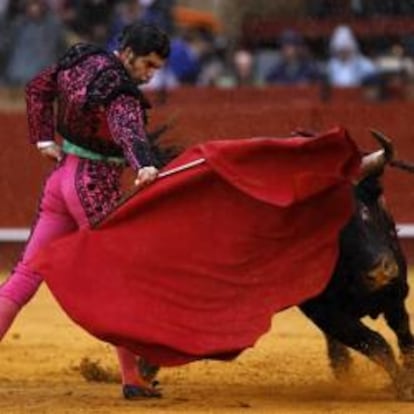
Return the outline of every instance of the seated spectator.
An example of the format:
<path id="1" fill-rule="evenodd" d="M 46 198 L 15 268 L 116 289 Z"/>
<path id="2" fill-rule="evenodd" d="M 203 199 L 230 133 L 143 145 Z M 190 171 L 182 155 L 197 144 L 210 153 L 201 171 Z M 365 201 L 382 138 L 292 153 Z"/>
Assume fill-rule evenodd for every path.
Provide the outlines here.
<path id="1" fill-rule="evenodd" d="M 223 79 L 229 75 L 230 69 L 226 63 L 226 61 L 228 50 L 228 43 L 226 38 L 221 36 L 216 36 L 208 30 L 204 28 L 205 32 L 204 36 L 206 42 L 203 53 L 201 57 L 201 69 L 197 81 L 197 85 L 202 86 L 221 86 Z"/>
<path id="2" fill-rule="evenodd" d="M 0 0 L 0 18 L 3 18 L 6 14 L 7 16 L 9 5 L 9 1 L 11 0 Z"/>
<path id="3" fill-rule="evenodd" d="M 414 76 L 414 63 L 411 57 L 407 54 L 405 49 L 403 45 L 398 42 L 394 42 L 391 46 L 388 51 L 384 54 L 382 54 L 376 58 L 376 63 L 381 73 L 391 74 L 400 73 L 405 73 L 406 75 L 411 77 Z"/>
<path id="4" fill-rule="evenodd" d="M 171 35 L 174 31 L 175 25 L 173 11 L 176 1 L 174 0 L 139 0 L 141 7 L 143 8 L 142 13 L 142 21 L 155 24 L 166 32 Z"/>
<path id="5" fill-rule="evenodd" d="M 5 76 L 8 83 L 15 86 L 19 86 L 23 85 L 42 69 L 53 63 L 66 47 L 63 28 L 62 24 L 50 13 L 44 0 L 26 0 L 24 3 L 24 10 L 22 15 L 18 16 L 10 29 L 10 53 L 6 67 L 6 71 Z"/>
<path id="6" fill-rule="evenodd" d="M 331 57 L 328 61 L 327 66 L 327 74 L 328 81 L 332 86 L 339 87 L 356 87 L 360 86 L 371 77 L 375 77 L 378 71 L 374 63 L 360 53 L 358 44 L 350 28 L 346 26 L 340 26 L 335 29 L 330 41 L 330 49 Z"/>
<path id="7" fill-rule="evenodd" d="M 255 80 L 258 85 L 265 85 L 267 77 L 275 66 L 275 62 L 278 62 L 280 58 L 280 54 L 279 50 L 274 49 L 267 47 L 260 47 L 252 51 L 254 59 L 254 76 Z"/>
<path id="8" fill-rule="evenodd" d="M 109 35 L 109 25 L 112 14 L 113 2 L 108 0 L 78 0 L 77 5 L 77 30 L 86 41 L 100 46 L 105 48 Z"/>
<path id="9" fill-rule="evenodd" d="M 253 85 L 254 81 L 253 71 L 253 67 L 254 63 L 253 56 L 249 51 L 244 49 L 240 49 L 235 52 L 233 58 L 233 65 L 236 82 L 236 86 L 244 86 Z"/>
<path id="10" fill-rule="evenodd" d="M 280 57 L 279 61 L 266 77 L 266 82 L 273 84 L 282 84 L 289 85 L 308 84 L 313 82 L 319 78 L 318 71 L 316 65 L 308 56 L 304 40 L 300 34 L 294 31 L 288 30 L 283 33 L 280 38 Z"/>
<path id="11" fill-rule="evenodd" d="M 0 84 L 2 84 L 4 80 L 4 76 L 5 66 L 6 65 L 9 51 L 9 22 L 8 24 L 9 16 L 9 0 L 0 0 Z"/>
<path id="12" fill-rule="evenodd" d="M 200 75 L 204 58 L 210 54 L 212 46 L 211 36 L 202 30 L 191 29 L 186 31 L 182 37 L 178 37 L 172 40 L 171 45 L 171 51 L 167 67 L 175 77 L 180 84 L 196 84 Z"/>
<path id="13" fill-rule="evenodd" d="M 414 64 L 413 60 L 406 51 L 402 43 L 398 42 L 394 42 L 386 53 L 380 55 L 375 60 L 380 72 L 381 77 L 383 80 L 385 92 L 385 99 L 404 99 L 406 94 L 406 90 L 410 80 L 414 78 Z"/>
<path id="14" fill-rule="evenodd" d="M 352 8 L 353 3 L 359 3 L 360 1 L 355 1 L 331 0 L 308 0 L 303 4 L 306 4 L 307 13 L 310 17 L 315 18 L 327 18 L 335 16 L 342 16 L 348 11 L 349 5 Z M 347 3 L 351 3 L 350 5 Z"/>
<path id="15" fill-rule="evenodd" d="M 0 17 L 3 18 L 12 20 L 13 19 L 22 11 L 22 1 L 20 0 L 19 1 L 13 0 L 0 0 Z"/>
<path id="16" fill-rule="evenodd" d="M 216 55 L 206 64 L 204 64 L 203 69 L 200 75 L 198 84 L 201 86 L 214 86 L 220 88 L 233 88 L 241 86 L 250 86 L 255 84 L 254 71 L 254 57 L 250 51 L 243 47 L 239 47 L 235 51 L 231 58 L 227 63 L 222 50 L 221 52 L 217 51 Z"/>
<path id="17" fill-rule="evenodd" d="M 121 0 L 116 3 L 113 12 L 113 16 L 109 26 L 109 35 L 106 46 L 107 50 L 112 51 L 117 50 L 119 46 L 119 38 L 121 34 L 125 27 L 139 20 L 141 16 L 139 2 L 136 0 Z"/>

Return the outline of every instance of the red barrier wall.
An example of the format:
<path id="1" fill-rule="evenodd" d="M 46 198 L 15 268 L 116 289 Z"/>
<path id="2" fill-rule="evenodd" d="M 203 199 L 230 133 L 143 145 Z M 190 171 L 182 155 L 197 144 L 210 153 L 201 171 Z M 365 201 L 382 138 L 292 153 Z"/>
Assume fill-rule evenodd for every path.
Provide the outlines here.
<path id="1" fill-rule="evenodd" d="M 414 114 L 414 102 L 399 102 L 369 103 L 363 101 L 360 90 L 334 91 L 330 102 L 320 102 L 319 95 L 320 91 L 316 88 L 268 88 L 257 89 L 216 90 L 212 89 L 183 89 L 170 94 L 165 104 L 155 106 L 151 114 L 151 125 L 155 126 L 172 115 L 177 117 L 175 126 L 165 137 L 168 141 L 175 140 L 189 144 L 208 139 L 249 137 L 256 136 L 285 136 L 298 126 L 315 129 L 323 129 L 339 124 L 347 127 L 354 138 L 363 148 L 372 149 L 376 147 L 367 129 L 373 127 L 381 130 L 393 138 L 400 157 L 414 160 L 414 131 L 410 121 Z M 27 143 L 27 132 L 25 115 L 23 111 L 0 112 L 0 192 L 3 198 L 0 208 L 0 227 L 28 227 L 34 215 L 43 177 L 52 166 L 48 161 L 40 158 L 36 150 Z M 400 171 L 388 170 L 385 179 L 388 202 L 398 222 L 414 222 L 414 177 Z"/>

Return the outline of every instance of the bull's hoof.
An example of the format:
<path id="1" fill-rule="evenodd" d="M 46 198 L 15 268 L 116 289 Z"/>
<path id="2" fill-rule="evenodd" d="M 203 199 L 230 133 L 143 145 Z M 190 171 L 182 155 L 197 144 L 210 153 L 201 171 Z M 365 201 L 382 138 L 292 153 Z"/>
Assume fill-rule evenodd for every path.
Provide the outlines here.
<path id="1" fill-rule="evenodd" d="M 412 387 L 403 387 L 398 389 L 397 392 L 397 396 L 399 400 L 406 401 L 413 401 L 414 403 L 414 386 L 410 386 Z"/>
<path id="2" fill-rule="evenodd" d="M 405 371 L 410 372 L 413 374 L 413 378 L 414 376 L 414 352 L 412 351 L 403 356 L 403 367 Z"/>
<path id="3" fill-rule="evenodd" d="M 334 376 L 336 380 L 342 382 L 346 382 L 352 379 L 353 375 L 352 366 L 352 362 L 351 358 L 347 357 L 336 360 L 335 363 L 331 363 L 331 368 Z"/>
<path id="4" fill-rule="evenodd" d="M 399 376 L 396 382 L 397 398 L 404 401 L 414 401 L 414 375 L 413 371 L 408 371 L 404 370 Z"/>
<path id="5" fill-rule="evenodd" d="M 125 384 L 122 389 L 123 393 L 123 397 L 128 400 L 138 400 L 152 398 L 161 398 L 162 396 L 161 392 L 153 387 L 144 387 L 135 385 Z"/>
<path id="6" fill-rule="evenodd" d="M 346 367 L 340 366 L 342 367 L 337 367 L 334 369 L 333 370 L 333 374 L 336 380 L 341 382 L 345 382 L 349 381 L 352 377 L 352 374 L 350 369 L 348 368 L 350 367 Z"/>

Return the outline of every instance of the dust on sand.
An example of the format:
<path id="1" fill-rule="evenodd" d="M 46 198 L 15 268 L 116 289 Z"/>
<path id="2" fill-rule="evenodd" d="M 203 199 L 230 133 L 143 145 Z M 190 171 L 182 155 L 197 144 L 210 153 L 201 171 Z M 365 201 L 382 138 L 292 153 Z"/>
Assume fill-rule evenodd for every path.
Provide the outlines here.
<path id="1" fill-rule="evenodd" d="M 345 414 L 388 413 L 399 414 L 410 414 L 414 412 L 414 404 L 396 401 L 390 388 L 388 379 L 383 372 L 365 359 L 354 353 L 354 379 L 346 384 L 340 384 L 333 379 L 328 366 L 323 338 L 314 326 L 296 309 L 291 309 L 275 316 L 272 330 L 259 341 L 254 349 L 248 350 L 238 359 L 230 363 L 204 361 L 177 368 L 163 369 L 159 377 L 164 391 L 163 399 L 134 402 L 124 401 L 120 395 L 120 386 L 115 382 L 118 374 L 115 356 L 111 346 L 97 341 L 72 323 L 58 306 L 44 286 L 31 304 L 24 309 L 0 347 L 0 414 L 52 414 L 75 413 L 117 414 L 143 412 L 154 413 L 227 413 Z M 382 332 L 396 346 L 393 336 L 382 322 L 369 323 Z M 414 307 L 414 294 L 409 299 L 411 314 Z M 101 376 L 102 368 L 108 376 Z"/>

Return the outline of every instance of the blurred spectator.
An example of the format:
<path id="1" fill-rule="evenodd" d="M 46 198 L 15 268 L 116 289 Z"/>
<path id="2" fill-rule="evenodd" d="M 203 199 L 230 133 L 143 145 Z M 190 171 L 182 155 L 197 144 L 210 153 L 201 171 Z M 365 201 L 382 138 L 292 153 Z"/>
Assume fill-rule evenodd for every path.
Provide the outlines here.
<path id="1" fill-rule="evenodd" d="M 8 19 L 13 19 L 16 15 L 22 11 L 22 1 L 20 0 L 0 0 L 0 20 L 1 18 Z"/>
<path id="2" fill-rule="evenodd" d="M 180 83 L 195 83 L 198 76 L 201 70 L 200 60 L 198 55 L 191 45 L 191 42 L 188 42 L 180 38 L 175 38 L 171 43 L 171 53 L 169 58 L 168 67 L 173 74 Z"/>
<path id="3" fill-rule="evenodd" d="M 211 35 L 203 30 L 193 29 L 189 29 L 184 33 L 183 37 L 177 37 L 171 41 L 171 51 L 168 63 L 168 68 L 175 77 L 179 83 L 186 84 L 196 84 L 202 70 L 202 64 L 205 57 L 212 51 L 212 40 Z"/>
<path id="4" fill-rule="evenodd" d="M 331 57 L 328 62 L 327 67 L 327 75 L 329 83 L 333 86 L 340 87 L 356 87 L 361 85 L 371 77 L 376 76 L 378 72 L 374 63 L 360 53 L 357 42 L 350 28 L 346 26 L 340 26 L 335 29 L 330 41 L 330 49 Z"/>
<path id="5" fill-rule="evenodd" d="M 98 45 L 105 46 L 109 35 L 109 24 L 112 13 L 112 3 L 107 0 L 78 0 L 78 18 L 77 23 L 78 25 L 77 30 L 90 42 Z"/>
<path id="6" fill-rule="evenodd" d="M 141 12 L 139 2 L 138 0 L 119 0 L 115 5 L 113 12 L 113 17 L 110 23 L 109 32 L 109 37 L 106 46 L 108 50 L 113 51 L 118 48 L 118 40 L 120 35 L 125 27 L 139 20 L 141 16 Z"/>
<path id="7" fill-rule="evenodd" d="M 225 78 L 230 75 L 234 75 L 226 64 L 226 60 L 228 53 L 228 43 L 225 37 L 215 35 L 207 29 L 203 29 L 205 34 L 206 46 L 203 54 L 201 57 L 201 70 L 196 82 L 200 86 L 221 86 L 222 81 L 226 82 Z"/>
<path id="8" fill-rule="evenodd" d="M 0 19 L 4 17 L 8 12 L 10 0 L 0 0 Z"/>
<path id="9" fill-rule="evenodd" d="M 351 9 L 353 13 L 359 16 L 368 17 L 386 15 L 402 15 L 414 12 L 414 5 L 412 0 L 389 0 L 383 1 L 361 0 L 351 0 Z"/>
<path id="10" fill-rule="evenodd" d="M 363 17 L 368 17 L 386 15 L 403 15 L 414 12 L 414 2 L 411 0 L 384 0 L 380 1 L 368 0 L 307 0 L 306 3 L 308 14 L 313 17 L 320 17 L 343 16 L 345 15 Z"/>
<path id="11" fill-rule="evenodd" d="M 288 85 L 309 84 L 319 79 L 318 71 L 315 62 L 309 58 L 303 37 L 298 33 L 292 30 L 283 31 L 279 41 L 280 45 L 280 58 L 276 65 L 266 77 L 266 82 L 274 84 L 283 84 Z"/>
<path id="12" fill-rule="evenodd" d="M 48 5 L 50 10 L 54 13 L 58 15 L 62 9 L 66 6 L 67 0 L 46 0 L 47 5 Z"/>
<path id="13" fill-rule="evenodd" d="M 406 75 L 411 77 L 414 76 L 414 64 L 412 58 L 407 55 L 405 49 L 401 43 L 397 42 L 392 44 L 388 51 L 384 54 L 377 57 L 376 59 L 376 63 L 380 71 L 383 73 L 391 74 L 392 73 L 400 73 L 404 72 Z"/>
<path id="14" fill-rule="evenodd" d="M 50 7 L 58 17 L 64 25 L 70 34 L 77 28 L 78 12 L 79 0 L 48 0 Z"/>
<path id="15" fill-rule="evenodd" d="M 253 70 L 254 66 L 254 59 L 252 54 L 249 50 L 241 49 L 235 52 L 233 56 L 233 66 L 236 83 L 236 86 L 244 86 L 253 85 L 254 81 L 254 74 Z"/>
<path id="16" fill-rule="evenodd" d="M 268 48 L 260 48 L 253 51 L 255 64 L 254 65 L 254 75 L 256 82 L 260 85 L 265 85 L 267 77 L 275 66 L 275 62 L 278 62 L 280 58 L 280 51 L 273 48 L 266 47 Z"/>
<path id="17" fill-rule="evenodd" d="M 7 22 L 8 4 L 8 0 L 0 0 L 0 84 L 4 82 L 4 77 L 5 65 L 7 61 L 8 51 L 8 32 L 9 30 Z"/>
<path id="18" fill-rule="evenodd" d="M 226 66 L 223 59 L 217 56 L 216 57 L 212 57 L 209 61 L 203 64 L 202 69 L 198 77 L 197 81 L 197 85 L 202 86 L 216 86 L 231 87 L 235 86 L 235 81 L 233 78 L 233 73 Z"/>
<path id="19" fill-rule="evenodd" d="M 60 22 L 49 11 L 45 0 L 25 0 L 24 5 L 23 14 L 17 17 L 10 28 L 9 35 L 10 37 L 8 61 L 6 68 L 5 76 L 8 83 L 15 86 L 19 86 L 24 84 L 32 78 L 38 72 L 55 61 L 65 47 L 64 34 L 63 28 Z"/>
<path id="20" fill-rule="evenodd" d="M 337 15 L 344 15 L 349 7 L 349 2 L 354 0 L 308 0 L 306 2 L 307 12 L 311 17 L 324 18 Z"/>
<path id="21" fill-rule="evenodd" d="M 401 99 L 406 97 L 406 90 L 409 84 L 410 80 L 414 78 L 414 64 L 411 58 L 406 53 L 402 43 L 397 42 L 392 44 L 387 52 L 377 57 L 376 62 L 380 73 L 379 78 L 380 78 L 383 92 L 381 95 L 382 99 Z"/>
<path id="22" fill-rule="evenodd" d="M 238 48 L 231 56 L 226 58 L 224 50 L 217 50 L 204 65 L 198 81 L 198 84 L 202 86 L 213 86 L 221 88 L 231 88 L 241 86 L 247 86 L 255 84 L 254 69 L 254 56 L 250 51 L 244 48 Z"/>
<path id="23" fill-rule="evenodd" d="M 173 9 L 175 5 L 176 1 L 174 0 L 139 0 L 140 4 L 142 8 L 142 20 L 146 22 L 155 24 L 166 32 L 170 35 L 174 34 L 175 26 L 173 13 Z"/>

